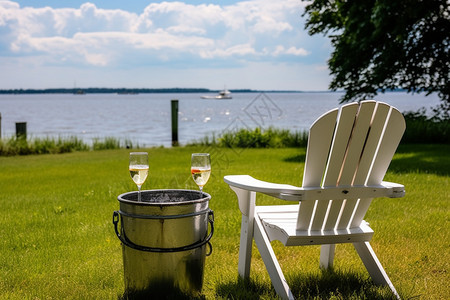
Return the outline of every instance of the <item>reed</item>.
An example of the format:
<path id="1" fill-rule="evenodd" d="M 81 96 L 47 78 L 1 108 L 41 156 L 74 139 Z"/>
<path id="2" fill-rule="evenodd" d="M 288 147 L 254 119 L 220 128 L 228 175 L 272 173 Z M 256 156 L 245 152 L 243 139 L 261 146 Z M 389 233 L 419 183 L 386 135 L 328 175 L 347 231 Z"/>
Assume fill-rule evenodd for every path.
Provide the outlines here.
<path id="1" fill-rule="evenodd" d="M 450 144 L 450 120 L 447 116 L 442 117 L 436 113 L 431 117 L 427 116 L 425 108 L 414 112 L 411 111 L 403 113 L 406 123 L 406 131 L 402 139 L 402 143 L 422 143 L 424 144 L 431 143 Z"/>
<path id="2" fill-rule="evenodd" d="M 112 137 L 107 137 L 102 139 L 98 138 L 94 139 L 92 145 L 89 145 L 79 138 L 75 136 L 69 137 L 57 137 L 35 138 L 29 139 L 12 137 L 4 139 L 0 139 L 0 156 L 28 155 L 33 154 L 58 154 L 79 151 L 101 150 L 105 150 L 125 148 L 133 148 L 133 144 L 130 140 L 126 140 L 123 142 L 119 139 Z"/>
<path id="3" fill-rule="evenodd" d="M 102 140 L 98 138 L 96 138 L 93 140 L 93 144 L 92 149 L 95 150 L 103 150 L 120 149 L 121 147 L 121 145 L 120 140 L 112 137 L 108 137 Z"/>
<path id="4" fill-rule="evenodd" d="M 241 129 L 237 131 L 227 131 L 218 136 L 206 137 L 202 140 L 189 143 L 188 146 L 202 145 L 205 146 L 214 146 L 230 148 L 275 148 L 298 147 L 303 147 L 307 145 L 308 132 L 302 131 L 298 131 L 292 132 L 286 129 L 279 129 L 272 127 L 266 129 L 256 128 L 251 130 L 249 129 Z"/>
<path id="5" fill-rule="evenodd" d="M 233 147 L 248 148 L 274 148 L 297 147 L 302 147 L 307 145 L 307 132 L 291 132 L 285 129 L 278 129 L 270 126 L 268 129 L 263 130 L 260 128 L 256 128 L 252 130 L 242 129 L 234 133 L 232 132 L 225 132 L 219 139 L 219 146 L 233 148 Z"/>
<path id="6" fill-rule="evenodd" d="M 281 129 L 270 127 L 266 129 L 257 128 L 253 129 L 241 129 L 237 131 L 230 132 L 225 132 L 217 137 L 213 135 L 211 138 L 206 137 L 202 140 L 194 142 L 189 144 L 190 146 L 197 145 L 226 147 L 229 148 L 275 148 L 298 147 L 304 147 L 307 145 L 308 135 L 307 131 L 290 131 L 286 129 Z M 420 110 L 416 112 L 408 112 L 404 113 L 406 124 L 406 130 L 401 142 L 403 144 L 450 144 L 450 119 L 435 117 L 428 117 L 425 110 Z"/>

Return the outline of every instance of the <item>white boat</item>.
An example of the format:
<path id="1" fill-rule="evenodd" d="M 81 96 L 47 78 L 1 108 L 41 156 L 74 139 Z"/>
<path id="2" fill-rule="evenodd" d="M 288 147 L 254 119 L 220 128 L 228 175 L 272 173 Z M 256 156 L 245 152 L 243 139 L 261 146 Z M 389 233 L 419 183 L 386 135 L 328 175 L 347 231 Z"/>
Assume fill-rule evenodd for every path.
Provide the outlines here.
<path id="1" fill-rule="evenodd" d="M 226 89 L 225 89 L 221 91 L 220 91 L 218 95 L 212 96 L 201 96 L 202 99 L 232 99 L 231 92 Z"/>

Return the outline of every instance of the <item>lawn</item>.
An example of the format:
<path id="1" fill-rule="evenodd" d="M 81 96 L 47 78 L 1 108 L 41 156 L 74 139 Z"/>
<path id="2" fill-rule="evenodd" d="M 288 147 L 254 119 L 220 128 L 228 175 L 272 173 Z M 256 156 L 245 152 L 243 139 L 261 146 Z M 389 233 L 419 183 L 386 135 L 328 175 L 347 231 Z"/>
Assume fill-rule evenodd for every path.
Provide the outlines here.
<path id="1" fill-rule="evenodd" d="M 119 299 L 124 291 L 121 245 L 114 232 L 111 213 L 119 207 L 117 195 L 136 189 L 128 173 L 128 150 L 105 150 L 59 154 L 0 157 L 0 288 L 0 299 Z M 449 145 L 401 145 L 384 180 L 405 184 L 407 197 L 394 199 L 380 198 L 373 202 L 365 218 L 376 232 L 371 243 L 395 286 L 403 298 L 430 299 L 448 299 L 450 295 L 449 192 L 450 149 Z M 223 181 L 223 175 L 249 173 L 258 179 L 301 185 L 305 148 L 267 149 L 238 149 L 194 147 L 144 149 L 149 152 L 150 174 L 142 189 L 177 188 L 197 189 L 190 177 L 190 153 L 195 152 L 211 152 L 213 173 L 204 190 L 212 196 L 210 206 L 215 212 L 215 232 L 212 239 L 213 254 L 206 258 L 203 299 L 271 299 L 276 297 L 258 251 L 254 249 L 250 283 L 240 282 L 237 275 L 240 217 L 235 195 Z M 321 272 L 318 268 L 319 247 L 285 248 L 275 241 L 275 249 L 288 281 L 298 298 L 315 299 L 367 299 L 388 297 L 388 290 L 374 286 L 351 245 L 341 245 L 336 248 L 335 268 L 333 272 Z M 257 201 L 262 205 L 273 201 L 283 203 L 268 196 L 260 196 Z"/>

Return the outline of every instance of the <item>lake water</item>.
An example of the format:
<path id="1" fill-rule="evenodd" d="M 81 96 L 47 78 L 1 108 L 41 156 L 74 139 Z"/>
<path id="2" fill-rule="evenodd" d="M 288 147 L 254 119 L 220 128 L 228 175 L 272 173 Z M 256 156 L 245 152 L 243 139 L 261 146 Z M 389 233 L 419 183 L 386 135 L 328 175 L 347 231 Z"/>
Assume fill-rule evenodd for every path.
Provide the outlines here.
<path id="1" fill-rule="evenodd" d="M 234 93 L 232 100 L 209 100 L 201 99 L 202 94 L 146 94 L 130 95 L 108 94 L 87 94 L 83 95 L 57 94 L 0 95 L 1 133 L 3 138 L 15 135 L 15 122 L 27 122 L 27 137 L 67 137 L 76 136 L 90 144 L 94 138 L 114 137 L 123 141 L 128 140 L 141 146 L 171 146 L 171 99 L 179 99 L 179 143 L 184 144 L 213 135 L 218 136 L 224 132 L 241 128 L 272 127 L 287 129 L 292 131 L 307 130 L 316 118 L 327 111 L 338 106 L 338 100 L 342 93 Z M 378 95 L 375 99 L 396 106 L 401 112 L 415 110 L 424 107 L 428 109 L 440 103 L 437 95 L 424 96 L 397 92 Z"/>

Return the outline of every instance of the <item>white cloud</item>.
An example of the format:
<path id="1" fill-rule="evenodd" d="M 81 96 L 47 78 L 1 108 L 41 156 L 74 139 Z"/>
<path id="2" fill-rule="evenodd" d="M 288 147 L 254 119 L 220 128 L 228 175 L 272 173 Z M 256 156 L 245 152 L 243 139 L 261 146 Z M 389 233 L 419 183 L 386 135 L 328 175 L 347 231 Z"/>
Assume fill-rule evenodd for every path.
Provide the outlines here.
<path id="1" fill-rule="evenodd" d="M 305 56 L 309 54 L 309 52 L 302 48 L 297 48 L 292 46 L 288 49 L 287 49 L 286 53 L 298 56 Z"/>
<path id="2" fill-rule="evenodd" d="M 195 27 L 191 27 L 186 25 L 178 25 L 176 26 L 172 26 L 167 28 L 167 31 L 174 34 L 183 34 L 204 35 L 206 34 L 206 30 L 202 28 Z"/>
<path id="3" fill-rule="evenodd" d="M 86 2 L 78 8 L 41 8 L 21 7 L 17 2 L 0 0 L 0 60 L 2 67 L 0 74 L 0 88 L 23 87 L 23 81 L 33 82 L 34 87 L 45 83 L 48 87 L 63 86 L 76 78 L 81 86 L 84 78 L 90 85 L 107 86 L 114 84 L 135 87 L 151 84 L 160 87 L 183 86 L 217 88 L 217 82 L 225 83 L 231 88 L 267 88 L 300 89 L 314 86 L 312 80 L 322 80 L 315 86 L 327 87 L 328 77 L 325 61 L 329 54 L 329 43 L 324 43 L 325 38 L 309 37 L 303 28 L 301 14 L 306 3 L 298 0 L 253 0 L 238 2 L 232 5 L 208 4 L 193 5 L 181 2 L 150 3 L 141 13 L 99 8 L 93 3 Z"/>
<path id="4" fill-rule="evenodd" d="M 251 45 L 247 43 L 248 44 L 245 44 L 235 45 L 225 49 L 217 48 L 216 48 L 212 50 L 202 50 L 199 52 L 201 57 L 203 58 L 212 59 L 217 57 L 219 58 L 223 58 L 233 56 L 257 55 L 259 55 Z"/>
<path id="5" fill-rule="evenodd" d="M 303 42 L 295 32 L 299 30 L 297 22 L 303 4 L 296 0 L 272 1 L 265 0 L 243 1 L 227 6 L 209 4 L 193 5 L 180 2 L 150 3 L 140 15 L 120 10 L 109 10 L 97 8 L 94 4 L 87 2 L 77 9 L 70 8 L 56 9 L 48 7 L 40 8 L 22 8 L 16 3 L 9 1 L 0 1 L 0 29 L 9 33 L 0 38 L 0 44 L 7 45 L 14 55 L 29 55 L 36 51 L 40 56 L 47 55 L 49 61 L 73 62 L 101 66 L 118 63 L 118 59 L 131 55 L 137 50 L 144 60 L 143 49 L 147 50 L 147 59 L 154 60 L 159 54 L 154 51 L 166 51 L 164 60 L 170 62 L 172 57 L 178 57 L 184 53 L 188 53 L 199 59 L 230 58 L 240 59 L 245 56 L 269 59 L 284 56 L 304 56 L 310 53 L 301 46 Z M 286 39 L 282 34 L 290 34 L 291 39 Z M 266 49 L 276 49 L 271 52 Z"/>
<path id="6" fill-rule="evenodd" d="M 273 56 L 285 55 L 304 56 L 308 55 L 309 53 L 309 52 L 302 48 L 297 48 L 293 46 L 287 49 L 285 49 L 285 47 L 281 45 L 277 45 L 275 49 L 272 53 Z"/>

